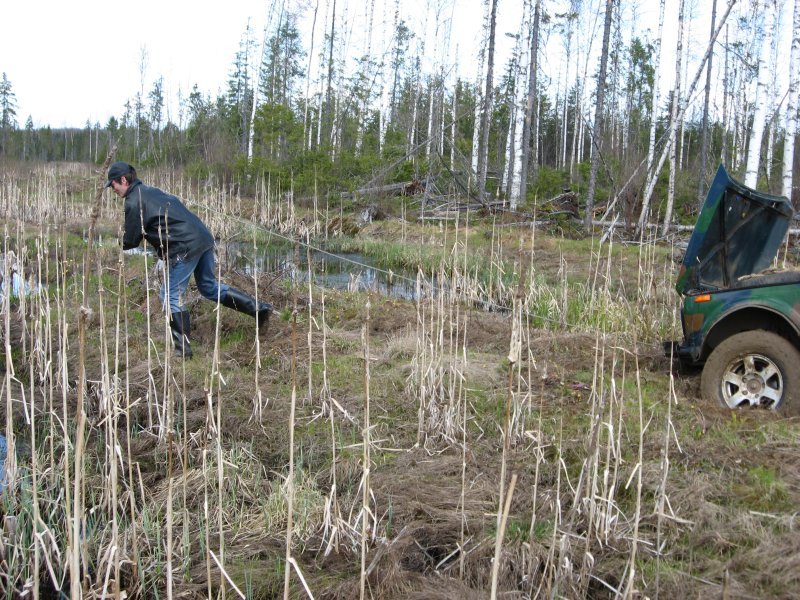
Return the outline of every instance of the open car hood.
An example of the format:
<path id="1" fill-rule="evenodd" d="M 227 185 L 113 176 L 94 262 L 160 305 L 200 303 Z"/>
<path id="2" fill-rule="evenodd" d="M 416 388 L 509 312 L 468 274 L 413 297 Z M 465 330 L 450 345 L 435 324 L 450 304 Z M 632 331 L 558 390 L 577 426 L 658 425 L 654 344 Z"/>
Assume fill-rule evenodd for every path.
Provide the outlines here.
<path id="1" fill-rule="evenodd" d="M 782 243 L 793 215 L 793 207 L 787 198 L 755 191 L 732 179 L 721 164 L 709 190 L 688 245 L 676 285 L 677 292 L 683 294 L 726 289 L 734 285 L 739 278 L 760 272 L 769 267 Z"/>

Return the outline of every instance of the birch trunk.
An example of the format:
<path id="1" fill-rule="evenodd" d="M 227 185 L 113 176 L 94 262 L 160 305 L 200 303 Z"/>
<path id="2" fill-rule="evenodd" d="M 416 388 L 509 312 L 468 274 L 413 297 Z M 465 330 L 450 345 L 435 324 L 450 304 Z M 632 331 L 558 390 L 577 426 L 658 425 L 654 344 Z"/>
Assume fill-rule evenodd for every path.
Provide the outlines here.
<path id="1" fill-rule="evenodd" d="M 800 70 L 800 0 L 795 0 L 794 5 L 792 28 L 792 40 L 789 72 L 790 76 L 786 113 L 786 126 L 785 130 L 782 179 L 782 194 L 793 201 L 793 169 L 795 140 L 797 132 L 798 81 Z"/>
<path id="2" fill-rule="evenodd" d="M 513 86 L 513 93 L 509 95 L 508 107 L 509 111 L 509 124 L 506 147 L 504 182 L 504 190 L 507 195 L 512 209 L 516 209 L 519 199 L 519 185 L 515 178 L 518 173 L 516 166 L 519 158 L 521 161 L 521 148 L 519 143 L 524 125 L 524 111 L 520 109 L 524 104 L 524 99 L 527 95 L 522 93 L 524 73 L 524 65 L 528 62 L 522 48 L 523 33 L 527 19 L 527 15 L 521 21 L 512 58 L 513 74 L 514 79 Z"/>
<path id="3" fill-rule="evenodd" d="M 538 60 L 539 26 L 541 10 L 541 0 L 535 0 L 531 33 L 528 86 L 522 134 L 520 164 L 519 187 L 518 197 L 524 202 L 527 196 L 527 184 L 529 165 L 531 174 L 535 177 L 538 158 L 537 154 L 538 146 L 537 142 L 538 134 L 538 112 L 534 114 L 534 108 L 538 105 L 535 101 L 537 88 Z M 563 121 L 566 123 L 566 110 Z M 533 148 L 531 148 L 531 141 L 533 137 Z"/>
<path id="4" fill-rule="evenodd" d="M 678 35 L 676 51 L 676 66 L 674 91 L 671 106 L 671 122 L 676 123 L 678 119 L 678 107 L 681 101 L 681 85 L 683 53 L 683 39 L 685 31 L 685 0 L 679 0 L 678 23 Z M 668 143 L 670 150 L 670 163 L 667 204 L 664 217 L 662 235 L 666 235 L 671 224 L 672 214 L 674 206 L 676 173 L 678 169 L 676 135 L 676 128 L 672 126 Z"/>
<path id="5" fill-rule="evenodd" d="M 308 63 L 306 73 L 306 88 L 304 102 L 303 137 L 304 143 L 306 143 L 306 150 L 311 150 L 311 138 L 309 116 L 310 102 L 311 67 L 313 58 L 316 29 L 317 15 L 319 4 L 319 0 L 317 0 L 314 7 L 311 30 L 310 46 L 308 56 Z"/>
<path id="6" fill-rule="evenodd" d="M 330 127 L 328 133 L 328 139 L 333 147 L 334 129 L 334 123 L 332 102 L 333 88 L 334 60 L 333 55 L 336 36 L 336 0 L 333 0 L 331 13 L 329 42 L 328 46 L 327 69 L 327 76 L 325 93 L 324 114 L 322 121 L 326 127 Z M 330 159 L 334 159 L 333 154 Z"/>
<path id="7" fill-rule="evenodd" d="M 366 45 L 364 53 L 364 58 L 362 62 L 362 68 L 368 70 L 363 75 L 363 82 L 374 80 L 374 76 L 369 71 L 378 66 L 371 63 L 372 46 L 372 42 L 374 22 L 374 0 L 370 0 L 366 8 L 367 14 L 367 22 Z M 370 94 L 360 89 L 361 97 L 358 102 L 357 121 L 357 128 L 355 148 L 355 152 L 356 156 L 360 156 L 362 150 L 368 112 Z"/>
<path id="8" fill-rule="evenodd" d="M 729 136 L 727 124 L 729 120 L 728 110 L 730 91 L 729 56 L 728 43 L 729 39 L 728 28 L 726 25 L 724 60 L 723 91 L 723 102 L 722 113 L 723 121 L 721 133 L 722 135 L 722 141 L 720 153 L 720 162 L 724 164 L 729 164 L 728 157 L 728 144 Z"/>
<path id="9" fill-rule="evenodd" d="M 706 83 L 704 93 L 704 104 L 701 131 L 700 166 L 698 175 L 697 194 L 697 202 L 698 208 L 702 207 L 705 195 L 706 181 L 708 146 L 708 119 L 711 88 L 711 76 L 713 57 L 713 53 L 709 58 L 706 73 Z M 715 27 L 716 12 L 717 0 L 712 0 L 711 29 L 710 35 L 713 35 Z"/>
<path id="10" fill-rule="evenodd" d="M 486 8 L 483 19 L 483 29 L 484 33 L 481 37 L 481 43 L 478 55 L 478 71 L 475 83 L 475 99 L 474 118 L 473 135 L 471 153 L 471 165 L 474 172 L 478 173 L 478 163 L 479 149 L 481 137 L 481 112 L 483 104 L 482 85 L 486 63 L 487 33 L 489 26 L 490 5 L 487 0 L 485 3 Z"/>
<path id="11" fill-rule="evenodd" d="M 651 104 L 651 118 L 647 162 L 647 172 L 649 177 L 652 169 L 655 153 L 655 138 L 659 100 L 659 83 L 661 75 L 660 69 L 661 41 L 663 34 L 664 13 L 665 7 L 665 0 L 660 0 L 659 10 L 658 31 L 654 46 L 655 65 L 654 66 L 654 81 Z"/>
<path id="12" fill-rule="evenodd" d="M 597 84 L 595 115 L 592 137 L 592 157 L 587 195 L 585 217 L 584 222 L 587 232 L 591 231 L 593 217 L 594 197 L 601 154 L 603 135 L 603 117 L 606 82 L 606 75 L 608 60 L 611 25 L 614 6 L 614 0 L 606 0 L 606 8 L 600 67 Z"/>
<path id="13" fill-rule="evenodd" d="M 650 173 L 643 196 L 643 202 L 637 229 L 641 232 L 646 224 L 649 213 L 649 205 L 656 182 L 658 174 L 663 166 L 669 151 L 669 141 L 661 153 L 656 168 Z M 691 98 L 710 54 L 713 50 L 714 44 L 726 20 L 736 1 L 737 0 L 730 0 L 727 8 L 707 48 L 692 82 L 684 96 L 686 99 Z M 686 109 L 685 102 L 678 114 L 678 120 L 674 121 L 670 123 L 670 129 L 677 131 L 678 123 L 680 119 L 682 119 Z M 670 137 L 674 136 L 675 132 L 671 131 Z"/>
<path id="14" fill-rule="evenodd" d="M 763 9 L 764 19 L 763 29 L 764 34 L 758 60 L 758 77 L 755 95 L 753 99 L 754 108 L 753 121 L 750 133 L 744 182 L 746 186 L 753 188 L 757 186 L 762 141 L 769 100 L 767 85 L 769 74 L 769 67 L 768 62 L 770 55 L 771 42 L 777 8 L 774 0 L 765 0 Z"/>
<path id="15" fill-rule="evenodd" d="M 478 188 L 479 200 L 484 203 L 488 164 L 488 153 L 489 131 L 491 120 L 493 93 L 493 70 L 496 24 L 496 17 L 498 0 L 490 0 L 490 12 L 488 46 L 486 66 L 487 66 L 481 118 L 481 137 L 478 155 Z"/>

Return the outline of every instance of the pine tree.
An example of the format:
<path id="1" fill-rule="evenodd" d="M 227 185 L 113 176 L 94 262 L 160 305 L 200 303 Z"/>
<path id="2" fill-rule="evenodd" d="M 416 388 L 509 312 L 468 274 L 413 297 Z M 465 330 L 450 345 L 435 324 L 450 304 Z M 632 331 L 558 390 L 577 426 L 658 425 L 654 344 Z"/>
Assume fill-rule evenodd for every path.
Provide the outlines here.
<path id="1" fill-rule="evenodd" d="M 0 154 L 6 154 L 8 147 L 11 131 L 17 127 L 16 113 L 17 106 L 16 101 L 16 97 L 12 89 L 12 83 L 7 79 L 7 75 L 4 71 L 0 83 Z"/>

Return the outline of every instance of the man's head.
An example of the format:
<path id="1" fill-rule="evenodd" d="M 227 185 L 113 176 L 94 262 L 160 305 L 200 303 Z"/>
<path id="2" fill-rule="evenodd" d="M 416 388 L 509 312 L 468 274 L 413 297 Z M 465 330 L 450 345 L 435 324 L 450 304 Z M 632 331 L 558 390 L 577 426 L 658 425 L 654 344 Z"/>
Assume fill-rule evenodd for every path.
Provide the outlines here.
<path id="1" fill-rule="evenodd" d="M 117 161 L 110 166 L 108 172 L 108 180 L 105 187 L 111 187 L 114 192 L 120 196 L 124 196 L 128 188 L 136 178 L 136 172 L 133 166 L 123 161 Z"/>

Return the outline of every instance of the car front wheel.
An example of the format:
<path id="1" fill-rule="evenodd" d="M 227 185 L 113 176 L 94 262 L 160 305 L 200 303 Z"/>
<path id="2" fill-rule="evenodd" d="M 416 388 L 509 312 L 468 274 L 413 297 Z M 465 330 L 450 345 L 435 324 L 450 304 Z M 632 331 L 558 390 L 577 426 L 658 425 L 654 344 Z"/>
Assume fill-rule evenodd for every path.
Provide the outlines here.
<path id="1" fill-rule="evenodd" d="M 713 350 L 704 367 L 701 378 L 702 397 L 731 408 L 746 406 L 760 406 L 775 410 L 784 408 L 797 413 L 800 409 L 798 397 L 800 390 L 800 352 L 786 339 L 776 334 L 762 330 L 755 330 L 740 333 L 732 336 L 721 343 Z"/>

